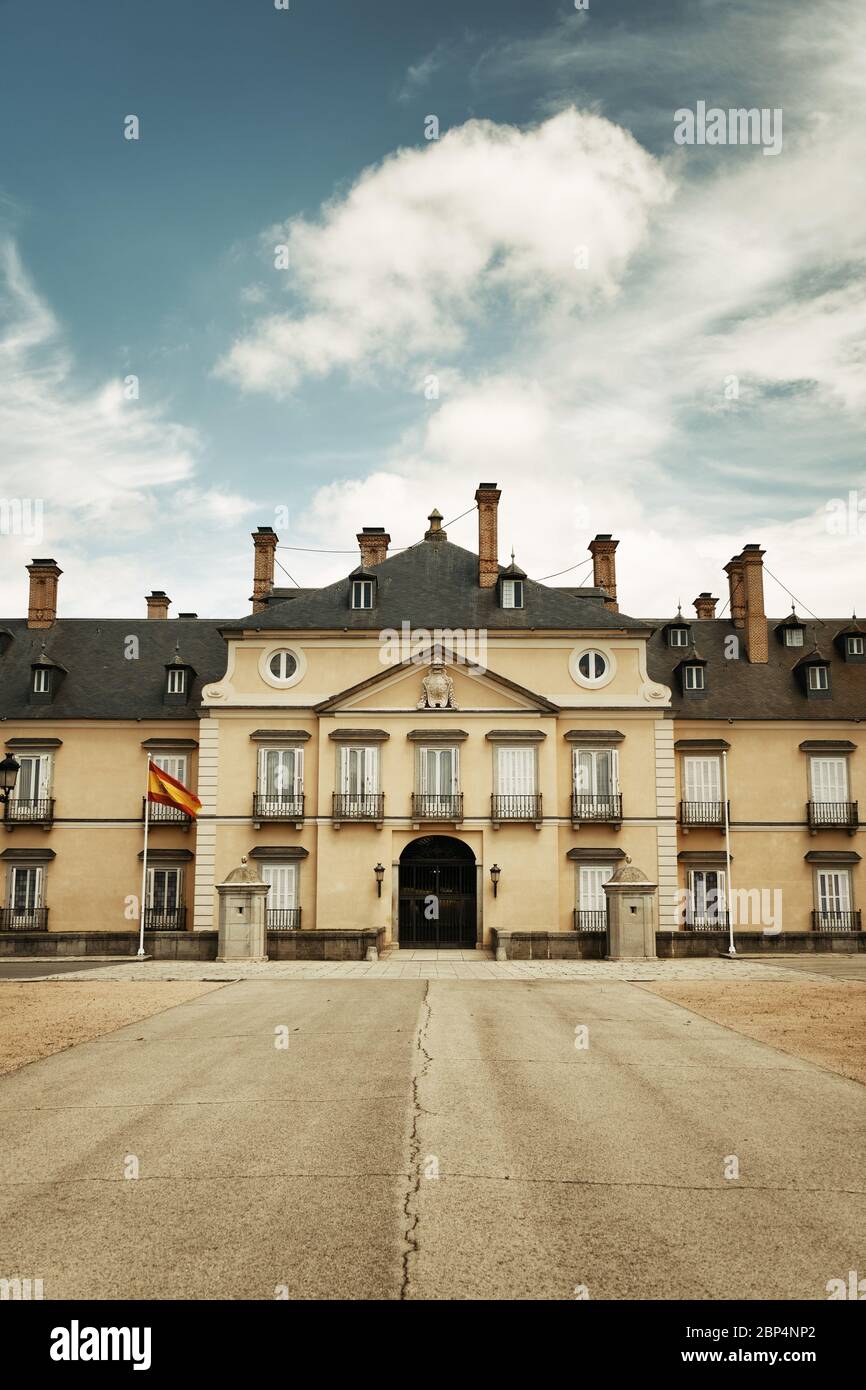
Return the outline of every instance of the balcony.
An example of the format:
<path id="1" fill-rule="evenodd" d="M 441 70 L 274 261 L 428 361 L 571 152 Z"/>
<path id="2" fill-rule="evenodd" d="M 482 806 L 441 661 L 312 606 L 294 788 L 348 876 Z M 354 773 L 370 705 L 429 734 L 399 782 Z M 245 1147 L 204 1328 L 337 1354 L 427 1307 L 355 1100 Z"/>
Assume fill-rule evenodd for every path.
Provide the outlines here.
<path id="1" fill-rule="evenodd" d="M 5 806 L 5 822 L 7 829 L 12 830 L 16 825 L 39 826 L 47 830 L 53 825 L 55 803 L 53 798 L 20 799 L 11 797 Z"/>
<path id="2" fill-rule="evenodd" d="M 726 805 L 723 801 L 680 801 L 680 824 L 686 834 L 692 828 L 707 828 L 724 830 Z M 728 822 L 730 819 L 730 802 L 727 806 Z"/>
<path id="3" fill-rule="evenodd" d="M 491 820 L 494 829 L 498 829 L 502 822 L 524 822 L 533 823 L 536 829 L 540 829 L 542 821 L 542 794 L 493 795 L 491 797 Z"/>
<path id="4" fill-rule="evenodd" d="M 813 910 L 811 914 L 813 930 L 827 932 L 848 932 L 861 930 L 861 910 L 849 911 L 839 911 Z"/>
<path id="5" fill-rule="evenodd" d="M 573 916 L 574 931 L 591 932 L 605 932 L 607 928 L 607 911 L 602 910 L 574 909 Z"/>
<path id="6" fill-rule="evenodd" d="M 304 820 L 304 794 L 285 795 L 256 793 L 253 799 L 253 813 L 252 817 L 255 828 L 259 828 L 262 823 L 289 822 L 294 824 L 296 828 L 302 828 Z"/>
<path id="7" fill-rule="evenodd" d="M 178 907 L 170 910 L 159 910 L 152 908 L 145 908 L 144 925 L 145 931 L 182 931 L 186 929 L 186 907 Z"/>
<path id="8" fill-rule="evenodd" d="M 188 830 L 192 818 L 179 807 L 158 802 L 149 802 L 149 812 L 147 798 L 142 798 L 142 820 L 147 812 L 148 825 L 153 826 L 173 825 L 178 826 L 184 830 Z"/>
<path id="9" fill-rule="evenodd" d="M 576 828 L 585 823 L 607 824 L 619 827 L 622 822 L 622 797 L 620 793 L 613 794 L 597 795 L 574 792 L 572 796 L 571 816 L 573 827 Z"/>
<path id="10" fill-rule="evenodd" d="M 0 909 L 0 931 L 20 931 L 24 932 L 48 930 L 48 907 L 43 907 L 27 909 L 7 908 Z"/>
<path id="11" fill-rule="evenodd" d="M 283 931 L 300 930 L 301 924 L 301 909 L 297 908 L 290 909 L 266 909 L 266 930 Z"/>
<path id="12" fill-rule="evenodd" d="M 809 801 L 807 805 L 807 816 L 810 833 L 814 834 L 821 829 L 845 829 L 851 836 L 857 832 L 859 818 L 858 803 L 845 801 L 825 802 Z"/>
<path id="13" fill-rule="evenodd" d="M 457 824 L 463 820 L 463 793 L 442 794 L 422 793 L 414 793 L 412 797 L 412 819 L 416 824 L 425 821 L 442 821 Z"/>
<path id="14" fill-rule="evenodd" d="M 384 819 L 384 793 L 346 794 L 335 794 L 333 796 L 333 808 L 332 821 L 334 829 L 339 829 L 343 823 L 375 823 L 378 829 L 382 827 Z"/>
<path id="15" fill-rule="evenodd" d="M 727 931 L 729 926 L 729 917 L 727 912 L 698 913 L 688 912 L 683 925 L 687 930 L 700 931 Z"/>

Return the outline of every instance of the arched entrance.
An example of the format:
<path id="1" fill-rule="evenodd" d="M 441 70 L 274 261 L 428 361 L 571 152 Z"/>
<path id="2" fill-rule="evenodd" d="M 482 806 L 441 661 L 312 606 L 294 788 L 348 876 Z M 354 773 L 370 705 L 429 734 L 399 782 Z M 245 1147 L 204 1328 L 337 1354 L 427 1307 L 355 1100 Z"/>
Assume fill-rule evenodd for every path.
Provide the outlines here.
<path id="1" fill-rule="evenodd" d="M 398 939 L 400 947 L 429 948 L 441 947 L 470 949 L 476 947 L 476 861 L 471 849 L 459 839 L 447 836 L 425 836 L 411 842 L 401 854 L 399 868 L 399 896 Z"/>

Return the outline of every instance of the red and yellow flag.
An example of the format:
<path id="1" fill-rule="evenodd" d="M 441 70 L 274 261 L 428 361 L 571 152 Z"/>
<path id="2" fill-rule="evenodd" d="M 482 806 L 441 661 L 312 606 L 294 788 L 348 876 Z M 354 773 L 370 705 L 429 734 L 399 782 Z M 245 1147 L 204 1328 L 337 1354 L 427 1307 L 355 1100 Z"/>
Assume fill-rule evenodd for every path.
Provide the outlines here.
<path id="1" fill-rule="evenodd" d="M 202 807 L 198 797 L 179 781 L 157 766 L 153 761 L 149 761 L 147 800 L 178 807 L 194 819 Z"/>

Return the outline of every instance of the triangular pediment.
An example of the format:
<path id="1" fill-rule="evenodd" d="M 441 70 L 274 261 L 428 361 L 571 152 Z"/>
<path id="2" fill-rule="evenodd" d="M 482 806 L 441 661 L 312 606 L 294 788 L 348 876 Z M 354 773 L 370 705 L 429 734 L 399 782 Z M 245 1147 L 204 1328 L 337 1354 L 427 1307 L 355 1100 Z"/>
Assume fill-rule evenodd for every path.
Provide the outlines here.
<path id="1" fill-rule="evenodd" d="M 452 705 L 426 704 L 424 679 L 432 674 L 433 658 L 408 660 L 392 666 L 322 702 L 316 708 L 318 713 L 335 713 L 339 711 L 391 711 L 428 710 L 432 713 L 447 708 L 475 711 L 486 710 L 543 713 L 557 713 L 559 707 L 544 697 L 487 668 L 480 669 L 451 654 L 443 653 L 441 664 L 445 675 L 450 679 Z"/>

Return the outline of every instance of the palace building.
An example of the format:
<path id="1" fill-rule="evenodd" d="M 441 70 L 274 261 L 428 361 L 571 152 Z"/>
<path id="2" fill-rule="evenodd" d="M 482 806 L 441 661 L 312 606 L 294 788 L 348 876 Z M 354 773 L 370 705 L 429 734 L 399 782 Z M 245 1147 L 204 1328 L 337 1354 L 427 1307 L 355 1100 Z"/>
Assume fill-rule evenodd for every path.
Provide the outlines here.
<path id="1" fill-rule="evenodd" d="M 267 920 L 270 954 L 352 952 L 361 939 L 409 946 L 505 944 L 509 953 L 604 954 L 606 881 L 629 856 L 656 886 L 656 924 L 666 952 L 722 946 L 732 913 L 734 930 L 817 945 L 859 946 L 863 887 L 858 794 L 866 782 L 866 628 L 853 619 L 766 617 L 762 549 L 751 543 L 728 562 L 724 617 L 709 591 L 694 600 L 695 615 L 626 616 L 618 606 L 615 538 L 592 539 L 593 585 L 553 588 L 498 560 L 496 484 L 477 489 L 478 553 L 452 544 L 435 509 L 422 541 L 391 555 L 386 530 L 369 526 L 358 533 L 359 562 L 337 582 L 317 589 L 284 589 L 273 584 L 277 535 L 266 525 L 255 531 L 252 612 L 223 620 L 169 614 L 170 599 L 156 589 L 143 619 L 58 618 L 60 569 L 53 559 L 32 560 L 27 617 L 0 620 L 0 703 L 5 749 L 21 767 L 5 806 L 1 880 L 0 950 L 34 952 L 57 933 L 78 954 L 83 934 L 112 933 L 129 948 L 137 927 L 147 757 L 199 795 L 203 808 L 195 821 L 174 806 L 151 805 L 145 923 L 149 950 L 169 956 L 213 952 L 219 884 L 246 857 L 269 886 Z"/>

